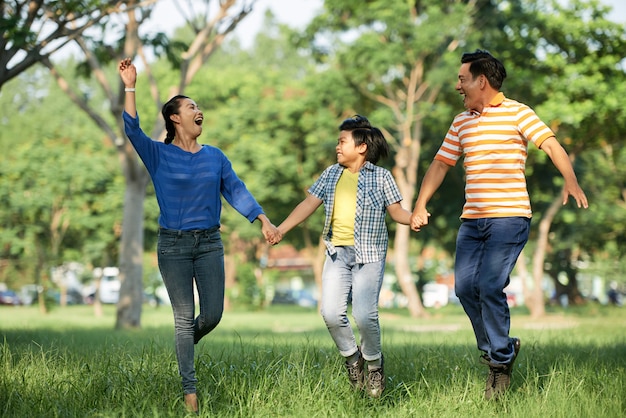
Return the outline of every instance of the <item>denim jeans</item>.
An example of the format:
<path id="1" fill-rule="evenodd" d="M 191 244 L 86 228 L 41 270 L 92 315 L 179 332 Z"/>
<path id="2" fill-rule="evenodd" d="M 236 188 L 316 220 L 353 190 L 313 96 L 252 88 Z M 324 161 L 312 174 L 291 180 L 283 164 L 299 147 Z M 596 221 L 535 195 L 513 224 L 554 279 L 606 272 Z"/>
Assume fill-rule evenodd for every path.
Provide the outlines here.
<path id="1" fill-rule="evenodd" d="M 509 336 L 510 324 L 510 313 L 504 288 L 509 284 L 510 276 L 517 259 L 528 239 L 531 219 L 522 217 L 496 218 L 464 219 L 460 227 L 456 243 L 455 278 L 455 291 L 473 327 L 478 347 L 490 357 L 493 363 L 508 364 L 512 360 L 514 353 L 512 340 Z"/>
<path id="2" fill-rule="evenodd" d="M 322 275 L 321 313 L 330 334 L 342 356 L 348 357 L 356 353 L 358 349 L 354 333 L 347 315 L 348 304 L 351 296 L 352 306 L 352 315 L 358 328 L 361 339 L 361 351 L 364 359 L 368 361 L 378 360 L 381 356 L 381 336 L 379 322 L 378 307 L 379 295 L 384 275 L 385 259 L 375 263 L 357 264 L 354 247 L 350 246 L 343 247 L 338 246 L 334 255 L 327 255 Z"/>
<path id="3" fill-rule="evenodd" d="M 160 228 L 157 247 L 159 268 L 170 299 L 174 317 L 176 353 L 184 394 L 195 393 L 197 380 L 195 376 L 194 359 L 194 344 L 216 327 L 220 321 L 223 314 L 225 277 L 224 272 L 224 252 L 219 229 L 217 227 L 209 230 L 191 231 L 178 231 Z M 199 304 L 199 316 L 195 318 L 195 305 L 193 283 L 195 279 Z"/>

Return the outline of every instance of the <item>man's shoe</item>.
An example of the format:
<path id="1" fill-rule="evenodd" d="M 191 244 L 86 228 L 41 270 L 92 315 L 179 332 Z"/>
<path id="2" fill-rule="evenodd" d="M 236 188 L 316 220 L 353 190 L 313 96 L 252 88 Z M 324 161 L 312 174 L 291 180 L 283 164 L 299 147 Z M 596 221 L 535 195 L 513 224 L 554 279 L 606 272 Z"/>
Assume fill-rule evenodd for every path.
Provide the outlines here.
<path id="1" fill-rule="evenodd" d="M 365 376 L 364 375 L 364 360 L 359 349 L 359 359 L 354 363 L 350 365 L 347 361 L 345 364 L 348 374 L 349 380 L 353 387 L 359 390 L 363 389 L 364 385 Z"/>
<path id="2" fill-rule="evenodd" d="M 384 362 L 384 358 L 381 354 L 381 366 L 378 368 L 368 370 L 367 387 L 367 391 L 370 396 L 374 398 L 380 397 L 385 388 Z"/>
<path id="3" fill-rule="evenodd" d="M 514 348 L 514 356 L 509 364 L 496 364 L 492 363 L 488 355 L 484 354 L 481 358 L 481 362 L 486 363 L 490 368 L 486 383 L 485 392 L 485 400 L 497 399 L 502 394 L 508 390 L 510 386 L 510 380 L 515 360 L 519 353 L 521 346 L 521 342 L 519 338 L 513 336 L 512 340 Z"/>

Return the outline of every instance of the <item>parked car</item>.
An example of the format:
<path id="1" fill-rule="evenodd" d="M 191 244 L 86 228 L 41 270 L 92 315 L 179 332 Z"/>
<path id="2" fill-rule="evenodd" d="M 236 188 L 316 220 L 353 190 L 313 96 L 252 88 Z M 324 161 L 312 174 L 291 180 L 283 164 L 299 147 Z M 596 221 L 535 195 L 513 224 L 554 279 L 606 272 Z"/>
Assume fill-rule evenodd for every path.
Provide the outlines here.
<path id="1" fill-rule="evenodd" d="M 21 305 L 21 302 L 19 296 L 14 291 L 10 290 L 2 290 L 4 291 L 0 291 L 0 305 L 5 305 L 14 306 Z"/>
<path id="2" fill-rule="evenodd" d="M 119 299 L 119 294 L 121 283 L 118 277 L 119 273 L 119 269 L 116 267 L 105 267 L 103 270 L 103 275 L 100 282 L 100 286 L 99 293 L 101 302 L 107 304 L 116 304 Z"/>
<path id="3" fill-rule="evenodd" d="M 444 284 L 432 283 L 428 283 L 423 286 L 422 295 L 423 303 L 424 307 L 431 308 L 431 307 L 438 308 L 442 307 L 447 305 L 449 301 L 449 290 L 448 286 Z"/>
<path id="4" fill-rule="evenodd" d="M 312 292 L 305 289 L 300 290 L 286 289 L 281 289 L 276 291 L 274 296 L 272 300 L 272 304 L 281 304 L 296 305 L 304 307 L 313 307 L 317 306 L 317 300 L 314 296 Z"/>

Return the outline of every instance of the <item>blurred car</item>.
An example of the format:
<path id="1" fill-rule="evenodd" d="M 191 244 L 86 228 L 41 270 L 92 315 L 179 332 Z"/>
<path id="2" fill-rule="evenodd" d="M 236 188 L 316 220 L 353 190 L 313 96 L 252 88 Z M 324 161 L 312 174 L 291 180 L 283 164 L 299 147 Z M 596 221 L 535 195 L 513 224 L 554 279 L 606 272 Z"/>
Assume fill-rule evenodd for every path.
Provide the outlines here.
<path id="1" fill-rule="evenodd" d="M 440 308 L 447 305 L 449 301 L 449 290 L 448 286 L 444 284 L 432 283 L 428 283 L 423 286 L 422 295 L 423 303 L 424 307 L 430 308 L 432 307 L 436 308 Z"/>
<path id="2" fill-rule="evenodd" d="M 19 296 L 14 291 L 10 290 L 3 290 L 5 291 L 0 291 L 0 305 L 5 305 L 14 306 L 21 305 L 21 302 Z"/>
<path id="3" fill-rule="evenodd" d="M 308 291 L 305 289 L 300 290 L 286 289 L 280 289 L 282 290 L 277 290 L 272 300 L 271 304 L 278 304 L 297 305 L 303 307 L 313 307 L 317 306 L 317 299 L 313 296 L 312 292 Z"/>
<path id="4" fill-rule="evenodd" d="M 109 304 L 115 304 L 118 302 L 121 283 L 118 277 L 119 273 L 119 269 L 116 267 L 105 267 L 103 270 L 103 275 L 100 282 L 99 296 L 102 303 Z"/>

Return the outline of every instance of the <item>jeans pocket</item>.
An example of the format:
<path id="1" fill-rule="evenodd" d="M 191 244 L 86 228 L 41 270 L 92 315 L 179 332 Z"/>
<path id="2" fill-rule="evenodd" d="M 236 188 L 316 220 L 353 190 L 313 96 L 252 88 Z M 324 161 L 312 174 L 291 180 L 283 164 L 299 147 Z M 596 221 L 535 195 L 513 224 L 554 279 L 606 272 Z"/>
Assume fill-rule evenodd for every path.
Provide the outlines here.
<path id="1" fill-rule="evenodd" d="M 158 236 L 157 249 L 158 254 L 176 253 L 180 251 L 176 249 L 176 244 L 177 244 L 179 237 L 175 235 L 164 234 L 161 234 Z"/>

